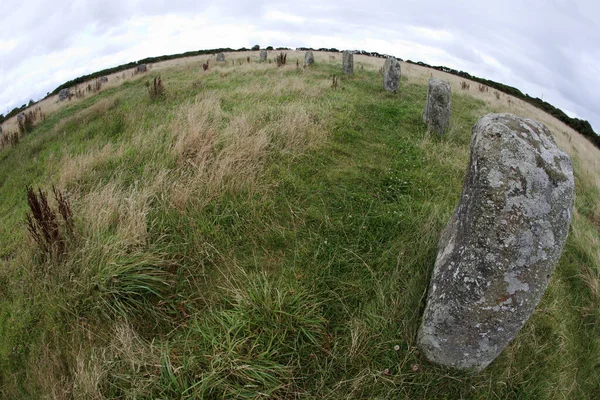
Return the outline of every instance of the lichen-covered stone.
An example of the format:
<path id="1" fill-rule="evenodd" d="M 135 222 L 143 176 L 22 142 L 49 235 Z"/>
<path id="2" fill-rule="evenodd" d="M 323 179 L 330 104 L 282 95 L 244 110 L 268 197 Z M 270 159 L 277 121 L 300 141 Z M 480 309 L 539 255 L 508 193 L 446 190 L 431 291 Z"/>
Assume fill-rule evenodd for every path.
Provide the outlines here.
<path id="1" fill-rule="evenodd" d="M 312 51 L 307 51 L 305 54 L 304 61 L 304 65 L 310 65 L 314 64 L 314 56 Z"/>
<path id="2" fill-rule="evenodd" d="M 343 57 L 342 68 L 345 75 L 353 74 L 353 65 L 354 67 L 353 53 L 347 50 L 343 52 Z"/>
<path id="3" fill-rule="evenodd" d="M 59 101 L 63 101 L 68 99 L 70 94 L 70 89 L 66 88 L 59 90 Z"/>
<path id="4" fill-rule="evenodd" d="M 481 370 L 491 363 L 512 340 L 532 314 L 547 287 L 555 265 L 559 259 L 566 241 L 572 215 L 574 196 L 574 180 L 571 161 L 568 155 L 557 147 L 548 129 L 538 122 L 508 114 L 489 114 L 480 119 L 473 129 L 470 159 L 460 201 L 441 237 L 418 340 L 422 353 L 432 362 L 460 369 Z"/>
<path id="5" fill-rule="evenodd" d="M 445 133 L 449 125 L 451 110 L 451 91 L 450 84 L 437 78 L 430 78 L 429 80 L 427 96 L 423 114 L 423 120 L 427 125 L 428 131 L 440 134 Z"/>
<path id="6" fill-rule="evenodd" d="M 145 64 L 139 64 L 136 69 L 136 72 L 139 73 L 143 73 L 147 72 L 147 65 Z"/>
<path id="7" fill-rule="evenodd" d="M 225 57 L 224 53 L 218 53 L 216 56 L 216 61 L 220 62 L 224 62 L 225 61 Z"/>
<path id="8" fill-rule="evenodd" d="M 261 50 L 260 55 L 260 62 L 265 62 L 267 60 L 268 54 L 267 50 Z"/>
<path id="9" fill-rule="evenodd" d="M 385 62 L 383 69 L 383 85 L 385 90 L 391 92 L 396 93 L 398 89 L 401 75 L 401 68 L 400 64 L 396 58 L 392 57 L 388 57 Z"/>

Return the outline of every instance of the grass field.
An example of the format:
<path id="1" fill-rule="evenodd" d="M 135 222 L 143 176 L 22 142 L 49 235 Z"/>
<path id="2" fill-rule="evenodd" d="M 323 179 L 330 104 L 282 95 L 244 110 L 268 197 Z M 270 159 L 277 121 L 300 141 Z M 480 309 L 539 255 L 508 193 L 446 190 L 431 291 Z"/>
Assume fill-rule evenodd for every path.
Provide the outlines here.
<path id="1" fill-rule="evenodd" d="M 460 89 L 460 82 L 445 74 L 404 63 L 400 91 L 395 95 L 384 93 L 378 69 L 384 60 L 356 57 L 353 77 L 341 76 L 337 90 L 331 87 L 332 75 L 341 75 L 341 57 L 317 53 L 314 67 L 296 69 L 304 54 L 291 52 L 286 67 L 257 63 L 258 51 L 249 64 L 245 54 L 229 55 L 226 65 L 213 62 L 207 72 L 202 71 L 203 57 L 155 65 L 147 75 L 123 78 L 94 95 L 46 110 L 46 119 L 16 145 L 0 151 L 0 394 L 6 399 L 177 399 L 212 398 L 393 399 L 400 398 L 579 399 L 600 397 L 600 154 L 586 139 L 540 111 L 507 96 Z M 573 157 L 576 180 L 576 211 L 567 246 L 539 308 L 512 343 L 486 371 L 471 376 L 427 363 L 414 345 L 440 235 L 459 198 L 468 157 L 471 128 L 480 117 L 491 111 L 509 111 L 547 123 L 559 145 Z M 28 210 L 26 185 L 50 192 L 53 184 L 69 197 L 74 218 L 72 234 L 60 225 L 66 249 L 53 257 L 45 256 L 28 234 L 24 216 Z M 443 138 L 428 135 L 421 118 L 430 74 L 450 80 L 453 88 L 451 129 Z M 166 93 L 152 100 L 145 84 L 160 73 Z"/>

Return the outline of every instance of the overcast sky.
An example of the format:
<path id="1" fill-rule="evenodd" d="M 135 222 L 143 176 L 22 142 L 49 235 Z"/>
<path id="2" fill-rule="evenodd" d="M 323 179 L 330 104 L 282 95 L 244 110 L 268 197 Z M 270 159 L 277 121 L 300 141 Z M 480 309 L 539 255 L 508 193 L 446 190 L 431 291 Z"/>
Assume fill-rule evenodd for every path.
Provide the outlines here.
<path id="1" fill-rule="evenodd" d="M 460 0 L 346 1 L 324 0 L 292 1 L 242 0 L 217 1 L 202 0 L 3 0 L 0 18 L 0 113 L 4 114 L 31 99 L 38 100 L 64 82 L 82 75 L 147 57 L 220 47 L 274 46 L 355 49 L 380 52 L 433 65 L 443 65 L 516 87 L 534 97 L 541 97 L 570 115 L 589 120 L 600 133 L 600 9 L 598 0 Z"/>

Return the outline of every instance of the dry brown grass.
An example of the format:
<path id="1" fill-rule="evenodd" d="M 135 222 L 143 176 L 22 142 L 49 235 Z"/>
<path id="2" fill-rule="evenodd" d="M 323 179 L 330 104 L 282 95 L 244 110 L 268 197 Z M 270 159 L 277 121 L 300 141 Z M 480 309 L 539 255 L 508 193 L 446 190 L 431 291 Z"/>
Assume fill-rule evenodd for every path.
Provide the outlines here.
<path id="1" fill-rule="evenodd" d="M 279 152 L 290 153 L 299 152 L 319 144 L 325 139 L 325 132 L 317 116 L 303 102 L 295 102 L 277 107 L 259 103 L 255 104 L 252 112 L 244 112 L 229 116 L 221 109 L 221 101 L 216 93 L 210 92 L 199 96 L 194 103 L 184 106 L 171 127 L 174 142 L 172 150 L 181 167 L 192 172 L 179 182 L 175 183 L 172 188 L 172 202 L 178 208 L 182 208 L 193 191 L 201 188 L 207 198 L 223 190 L 238 190 L 242 188 L 249 191 L 254 191 L 259 187 L 258 182 L 268 157 Z M 251 94 L 254 88 L 263 95 L 263 88 L 253 85 L 245 90 L 245 94 Z"/>
<path id="2" fill-rule="evenodd" d="M 99 187 L 82 197 L 76 202 L 77 214 L 86 224 L 85 228 L 90 236 L 99 235 L 110 230 L 114 230 L 116 236 L 127 246 L 133 246 L 143 244 L 147 236 L 147 216 L 150 210 L 150 201 L 154 191 L 148 187 L 140 188 L 136 186 L 125 188 L 118 183 L 118 178 L 107 184 Z"/>
<path id="3" fill-rule="evenodd" d="M 97 167 L 107 162 L 111 159 L 121 157 L 123 153 L 123 146 L 115 147 L 113 144 L 109 143 L 99 149 L 91 150 L 83 154 L 72 156 L 64 155 L 60 163 L 59 182 L 59 187 L 68 187 L 80 181 L 85 176 L 93 171 Z"/>

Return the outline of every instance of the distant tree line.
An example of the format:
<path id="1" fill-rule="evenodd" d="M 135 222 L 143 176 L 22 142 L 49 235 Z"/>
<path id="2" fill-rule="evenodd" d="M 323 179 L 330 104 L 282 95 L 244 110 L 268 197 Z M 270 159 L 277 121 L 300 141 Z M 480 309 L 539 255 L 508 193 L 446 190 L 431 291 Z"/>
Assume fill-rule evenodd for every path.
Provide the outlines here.
<path id="1" fill-rule="evenodd" d="M 595 145 L 600 148 L 600 137 L 596 134 L 588 121 L 570 117 L 561 110 L 539 98 L 535 98 L 523 93 L 518 89 L 504 84 L 470 75 L 469 73 L 442 66 L 431 66 L 423 62 L 414 62 L 409 59 L 405 62 L 435 69 L 483 84 L 502 92 L 525 101 L 555 117 L 587 138 Z M 58 94 L 62 89 L 67 88 L 107 75 L 133 68 L 141 64 L 146 64 L 188 57 L 225 52 L 241 52 L 250 50 L 244 47 L 239 49 L 223 48 L 192 51 L 178 54 L 150 57 L 137 61 L 102 70 L 97 72 L 79 77 L 64 83 L 48 94 L 45 98 Z M 22 112 L 27 108 L 38 103 L 31 100 L 28 105 L 24 104 L 20 107 L 16 107 L 5 116 L 0 113 L 0 124 L 6 120 Z M 353 53 L 386 59 L 389 55 L 376 52 L 369 52 L 362 50 L 355 50 Z M 299 46 L 298 51 L 308 51 L 341 52 L 335 48 L 320 48 L 316 49 Z M 292 50 L 287 47 L 277 47 L 276 50 Z M 260 45 L 254 45 L 251 50 L 259 50 Z M 274 50 L 273 46 L 267 46 L 266 50 Z M 395 57 L 400 61 L 404 60 Z"/>

